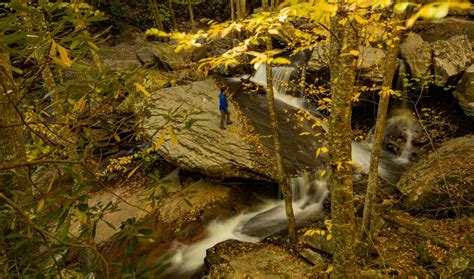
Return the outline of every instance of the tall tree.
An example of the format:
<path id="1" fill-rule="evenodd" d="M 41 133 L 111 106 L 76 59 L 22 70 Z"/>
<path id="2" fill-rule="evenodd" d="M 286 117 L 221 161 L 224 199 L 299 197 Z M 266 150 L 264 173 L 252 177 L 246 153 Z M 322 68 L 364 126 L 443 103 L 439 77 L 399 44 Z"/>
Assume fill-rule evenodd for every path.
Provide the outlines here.
<path id="1" fill-rule="evenodd" d="M 329 130 L 330 153 L 331 157 L 330 162 L 332 173 L 330 184 L 331 206 L 331 216 L 335 247 L 333 258 L 334 266 L 333 278 L 343 278 L 350 274 L 355 274 L 354 233 L 355 225 L 354 202 L 352 182 L 351 149 L 352 136 L 351 123 L 351 101 L 354 87 L 357 56 L 353 55 L 357 53 L 358 41 L 356 32 L 347 15 L 350 14 L 350 3 L 340 0 L 337 3 L 338 9 L 331 21 L 331 31 L 332 35 L 330 43 L 330 82 L 332 103 Z"/>
<path id="2" fill-rule="evenodd" d="M 372 231 L 371 226 L 374 212 L 373 205 L 378 188 L 377 186 L 378 176 L 378 169 L 382 144 L 383 143 L 387 112 L 393 80 L 398 63 L 397 62 L 397 58 L 399 50 L 399 45 L 401 33 L 401 23 L 399 20 L 400 16 L 395 15 L 393 17 L 395 22 L 389 25 L 393 27 L 391 34 L 394 39 L 391 40 L 394 44 L 386 44 L 385 49 L 387 56 L 385 63 L 385 67 L 384 78 L 378 106 L 375 129 L 373 138 L 371 158 L 368 177 L 367 193 L 365 199 L 362 224 L 363 234 L 371 235 Z"/>
<path id="3" fill-rule="evenodd" d="M 296 230 L 295 219 L 292 206 L 292 196 L 283 162 L 280 137 L 274 99 L 272 68 L 271 62 L 266 62 L 267 99 L 272 129 L 272 133 L 275 149 L 276 164 L 278 175 L 278 180 L 284 199 L 288 225 L 288 230 L 289 238 L 292 243 L 296 243 Z M 272 44 L 271 37 L 268 35 L 266 39 L 267 52 L 272 49 Z"/>

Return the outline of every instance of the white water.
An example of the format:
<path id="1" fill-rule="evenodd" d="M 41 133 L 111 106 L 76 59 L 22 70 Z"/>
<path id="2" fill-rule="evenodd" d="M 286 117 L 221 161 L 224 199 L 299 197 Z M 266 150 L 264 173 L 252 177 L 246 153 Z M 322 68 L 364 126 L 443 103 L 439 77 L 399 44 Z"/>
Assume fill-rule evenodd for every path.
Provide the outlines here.
<path id="1" fill-rule="evenodd" d="M 274 98 L 292 107 L 304 110 L 307 110 L 309 107 L 307 102 L 300 98 L 285 94 L 288 86 L 290 77 L 295 70 L 295 68 L 290 66 L 278 66 L 276 67 L 272 67 L 272 73 L 274 94 Z M 261 64 L 257 69 L 254 75 L 253 74 L 248 80 L 259 85 L 266 87 L 267 83 L 266 76 L 266 64 Z"/>
<path id="2" fill-rule="evenodd" d="M 225 220 L 213 220 L 206 228 L 208 234 L 206 238 L 190 245 L 185 245 L 176 241 L 169 252 L 173 255 L 167 258 L 172 265 L 167 272 L 168 276 L 180 278 L 185 278 L 189 277 L 197 271 L 203 265 L 206 254 L 206 250 L 220 242 L 230 239 L 234 239 L 246 242 L 256 242 L 266 237 L 286 228 L 287 224 L 286 214 L 283 200 L 265 200 L 257 207 L 245 212 Z M 317 175 L 313 175 L 308 172 L 304 172 L 300 176 L 290 179 L 290 184 L 295 198 L 293 202 L 293 207 L 296 220 L 298 224 L 303 222 L 316 215 L 316 213 L 322 209 L 322 204 L 328 193 L 326 181 Z"/>

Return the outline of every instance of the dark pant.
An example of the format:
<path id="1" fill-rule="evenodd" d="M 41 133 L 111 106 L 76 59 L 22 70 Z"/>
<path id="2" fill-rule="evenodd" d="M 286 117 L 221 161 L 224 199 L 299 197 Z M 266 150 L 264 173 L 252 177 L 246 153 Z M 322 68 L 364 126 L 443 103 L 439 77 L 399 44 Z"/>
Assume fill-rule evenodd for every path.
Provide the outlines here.
<path id="1" fill-rule="evenodd" d="M 220 128 L 225 128 L 224 123 L 226 122 L 227 124 L 231 124 L 230 115 L 230 113 L 228 111 L 220 110 L 221 115 Z"/>

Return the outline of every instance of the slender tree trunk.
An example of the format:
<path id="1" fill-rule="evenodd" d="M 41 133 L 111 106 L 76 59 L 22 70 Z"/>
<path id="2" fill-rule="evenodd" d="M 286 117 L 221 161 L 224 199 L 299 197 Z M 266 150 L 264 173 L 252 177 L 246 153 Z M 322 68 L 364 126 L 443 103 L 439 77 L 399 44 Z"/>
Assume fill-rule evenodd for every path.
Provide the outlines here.
<path id="1" fill-rule="evenodd" d="M 156 0 L 151 0 L 151 4 L 152 14 L 153 16 L 158 29 L 162 31 L 164 31 L 164 27 L 160 17 L 159 12 L 158 6 Z"/>
<path id="2" fill-rule="evenodd" d="M 22 126 L 9 126 L 13 124 L 21 123 L 21 119 L 15 107 L 19 100 L 18 91 L 13 87 L 14 83 L 12 73 L 10 69 L 10 59 L 9 54 L 5 52 L 0 52 L 0 126 L 6 127 L 0 128 L 0 163 L 15 161 L 26 161 L 26 155 L 24 137 L 24 131 Z M 27 168 L 18 168 L 14 174 L 8 171 L 0 172 L 0 187 L 1 191 L 12 190 L 25 193 L 30 193 L 30 187 Z"/>
<path id="3" fill-rule="evenodd" d="M 172 1 L 171 0 L 167 0 L 168 10 L 169 8 L 171 21 L 172 27 L 172 29 L 177 29 L 177 27 L 174 11 L 172 4 Z"/>
<path id="4" fill-rule="evenodd" d="M 269 11 L 269 0 L 262 0 L 262 7 L 264 11 Z"/>
<path id="5" fill-rule="evenodd" d="M 292 196 L 285 170 L 283 163 L 281 148 L 281 144 L 274 100 L 272 69 L 271 63 L 267 63 L 266 66 L 267 93 L 268 105 L 272 128 L 275 151 L 276 163 L 279 183 L 284 199 L 288 224 L 288 228 L 289 238 L 292 243 L 296 243 L 296 230 L 295 219 L 292 206 Z M 267 50 L 271 50 L 272 48 L 271 38 L 269 36 L 266 41 Z"/>
<path id="6" fill-rule="evenodd" d="M 387 58 L 385 64 L 385 71 L 383 83 L 382 85 L 383 89 L 380 96 L 373 140 L 373 144 L 370 164 L 369 171 L 367 191 L 364 206 L 362 225 L 362 237 L 364 234 L 371 235 L 372 231 L 371 224 L 374 212 L 373 205 L 378 188 L 377 186 L 378 174 L 378 169 L 381 149 L 384 137 L 384 133 L 387 113 L 390 95 L 388 94 L 387 90 L 391 88 L 394 76 L 397 66 L 397 58 L 399 50 L 399 40 L 394 40 L 394 44 L 393 47 L 387 46 L 386 48 Z M 400 38 L 401 32 L 396 28 L 394 28 L 394 38 Z"/>
<path id="7" fill-rule="evenodd" d="M 231 12 L 231 20 L 234 21 L 235 21 L 235 2 L 234 0 L 230 0 Z"/>
<path id="8" fill-rule="evenodd" d="M 236 11 L 236 18 L 237 20 L 241 19 L 241 9 L 240 0 L 235 0 L 236 9 L 235 13 Z"/>
<path id="9" fill-rule="evenodd" d="M 330 162 L 332 175 L 330 185 L 332 227 L 335 245 L 335 249 L 333 257 L 334 269 L 331 277 L 340 278 L 355 274 L 355 256 L 354 252 L 355 232 L 355 225 L 354 202 L 352 183 L 351 148 L 352 137 L 351 122 L 351 98 L 354 90 L 356 59 L 353 55 L 346 55 L 352 50 L 357 50 L 358 44 L 355 29 L 349 24 L 343 25 L 341 20 L 347 18 L 346 14 L 349 10 L 341 0 L 338 11 L 331 21 L 331 34 L 336 37 L 331 37 L 330 49 L 332 59 L 330 63 L 331 94 L 332 98 L 332 108 L 330 119 L 329 137 L 331 158 Z"/>
<path id="10" fill-rule="evenodd" d="M 238 0 L 240 3 L 240 11 L 241 9 L 240 14 L 241 12 L 240 17 L 240 18 L 244 19 L 247 15 L 246 6 L 246 0 Z"/>
<path id="11" fill-rule="evenodd" d="M 188 7 L 190 18 L 192 28 L 192 32 L 195 32 L 195 26 L 194 15 L 192 6 L 192 2 L 191 1 L 193 0 L 188 0 Z"/>

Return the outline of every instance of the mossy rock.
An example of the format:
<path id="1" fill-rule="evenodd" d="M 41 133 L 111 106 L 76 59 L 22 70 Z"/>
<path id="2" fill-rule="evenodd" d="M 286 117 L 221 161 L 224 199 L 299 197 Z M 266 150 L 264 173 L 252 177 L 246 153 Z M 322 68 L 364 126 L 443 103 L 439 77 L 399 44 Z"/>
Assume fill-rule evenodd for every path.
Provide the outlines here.
<path id="1" fill-rule="evenodd" d="M 468 214 L 472 213 L 472 204 L 474 200 L 474 136 L 471 135 L 448 141 L 441 147 L 413 165 L 403 174 L 397 186 L 404 196 L 404 206 L 409 210 L 436 212 L 451 212 L 455 211 Z"/>

